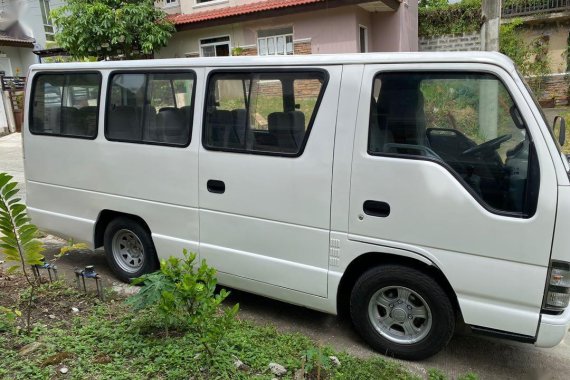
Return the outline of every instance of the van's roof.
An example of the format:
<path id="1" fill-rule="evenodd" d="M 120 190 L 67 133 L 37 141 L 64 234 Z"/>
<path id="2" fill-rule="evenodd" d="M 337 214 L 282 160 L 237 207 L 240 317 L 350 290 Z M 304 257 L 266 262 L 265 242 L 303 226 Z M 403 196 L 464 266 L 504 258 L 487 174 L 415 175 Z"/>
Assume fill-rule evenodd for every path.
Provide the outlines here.
<path id="1" fill-rule="evenodd" d="M 515 68 L 513 62 L 505 55 L 494 52 L 487 52 L 473 51 L 471 52 L 409 52 L 387 53 L 341 54 L 321 54 L 278 56 L 249 56 L 227 57 L 185 58 L 142 60 L 68 63 L 36 64 L 31 66 L 29 70 L 36 71 L 52 70 L 103 69 L 163 68 L 174 67 L 227 67 L 268 66 L 297 65 L 317 65 L 322 66 L 327 65 L 389 63 L 453 63 L 457 62 L 472 63 L 488 63 L 500 66 L 511 72 Z"/>

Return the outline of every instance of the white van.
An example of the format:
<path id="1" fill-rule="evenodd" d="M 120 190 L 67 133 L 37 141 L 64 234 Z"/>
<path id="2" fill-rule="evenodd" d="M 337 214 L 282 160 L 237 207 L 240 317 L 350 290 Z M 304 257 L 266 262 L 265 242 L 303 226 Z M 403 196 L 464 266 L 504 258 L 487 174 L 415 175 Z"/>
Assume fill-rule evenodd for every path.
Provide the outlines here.
<path id="1" fill-rule="evenodd" d="M 349 311 L 357 330 L 377 351 L 408 359 L 421 359 L 440 351 L 451 339 L 457 319 L 476 331 L 552 348 L 564 338 L 570 322 L 570 186 L 568 162 L 542 112 L 510 60 L 500 54 L 468 53 L 331 55 L 181 59 L 35 65 L 30 69 L 24 135 L 25 167 L 29 213 L 39 228 L 98 247 L 104 246 L 110 266 L 125 281 L 157 269 L 159 258 L 180 254 L 185 247 L 217 269 L 220 284 L 330 313 Z"/>

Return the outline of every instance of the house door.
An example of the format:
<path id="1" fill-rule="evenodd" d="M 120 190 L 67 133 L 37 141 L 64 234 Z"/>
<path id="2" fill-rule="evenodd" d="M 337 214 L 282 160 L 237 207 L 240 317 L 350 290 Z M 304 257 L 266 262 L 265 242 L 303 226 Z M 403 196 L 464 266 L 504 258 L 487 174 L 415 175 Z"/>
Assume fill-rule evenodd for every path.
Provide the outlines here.
<path id="1" fill-rule="evenodd" d="M 466 323 L 534 336 L 539 318 L 554 226 L 556 205 L 556 180 L 551 160 L 537 125 L 512 79 L 500 70 L 486 66 L 424 64 L 420 67 L 402 66 L 400 73 L 397 67 L 368 66 L 365 70 L 359 115 L 353 157 L 350 200 L 349 231 L 350 239 L 400 247 L 427 256 L 441 268 L 456 292 Z"/>
<path id="2" fill-rule="evenodd" d="M 337 102 L 341 71 L 339 67 L 329 67 L 327 71 L 319 69 L 254 70 L 224 71 L 217 70 L 209 75 L 199 168 L 200 224 L 200 255 L 222 273 L 323 297 L 327 297 L 327 280 L 333 150 Z"/>

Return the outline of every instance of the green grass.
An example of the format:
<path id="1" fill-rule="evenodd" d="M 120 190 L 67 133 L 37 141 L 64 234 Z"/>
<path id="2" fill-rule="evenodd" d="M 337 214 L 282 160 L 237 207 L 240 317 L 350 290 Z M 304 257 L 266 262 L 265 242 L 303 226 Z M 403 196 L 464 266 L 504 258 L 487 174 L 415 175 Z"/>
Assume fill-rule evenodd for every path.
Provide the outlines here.
<path id="1" fill-rule="evenodd" d="M 61 377 L 58 371 L 63 365 L 70 370 L 64 378 L 75 379 L 269 379 L 275 378 L 268 366 L 271 361 L 285 366 L 288 371 L 281 379 L 292 379 L 296 371 L 304 367 L 312 376 L 305 379 L 316 379 L 315 362 L 311 362 L 313 371 L 309 371 L 310 363 L 305 362 L 310 353 L 318 352 L 326 362 L 321 362 L 321 379 L 360 380 L 377 379 L 413 380 L 421 379 L 396 361 L 377 355 L 370 358 L 360 358 L 319 345 L 306 336 L 298 333 L 283 333 L 273 326 L 261 325 L 237 319 L 226 325 L 224 339 L 210 361 L 198 337 L 190 332 L 174 332 L 169 335 L 151 311 L 134 313 L 126 303 L 115 294 L 108 294 L 107 302 L 102 302 L 92 296 L 86 296 L 62 282 L 41 285 L 36 295 L 35 325 L 29 337 L 10 328 L 0 333 L 0 379 L 51 379 Z M 447 380 L 446 375 L 437 370 L 429 369 L 428 380 Z M 39 341 L 39 348 L 25 355 L 20 354 L 21 348 Z M 26 287 L 21 287 L 18 292 L 21 303 L 29 296 Z M 342 366 L 335 368 L 329 358 L 330 354 L 339 357 Z M 234 363 L 238 357 L 248 368 L 236 369 Z M 477 375 L 468 374 L 458 379 L 477 380 Z M 71 313 L 70 309 L 75 304 L 82 310 L 79 314 Z M 55 318 L 48 318 L 48 312 L 56 314 Z"/>
<path id="2" fill-rule="evenodd" d="M 71 327 L 36 327 L 31 337 L 0 334 L 0 378 L 23 379 L 48 379 L 56 375 L 59 363 L 52 363 L 54 355 L 60 354 L 69 370 L 68 379 L 145 379 L 149 378 L 170 379 L 187 379 L 193 377 L 199 379 L 273 379 L 267 365 L 271 362 L 281 363 L 289 370 L 286 379 L 292 378 L 295 369 L 301 368 L 303 355 L 307 350 L 316 348 L 315 343 L 305 336 L 298 334 L 280 333 L 273 327 L 255 325 L 249 322 L 238 321 L 227 329 L 225 342 L 222 348 L 217 352 L 211 368 L 205 369 L 200 342 L 190 334 L 166 337 L 158 330 L 153 330 L 149 315 L 133 316 L 124 304 L 104 304 L 94 307 L 88 316 L 74 318 Z M 417 377 L 395 362 L 380 357 L 361 359 L 326 348 L 321 348 L 326 355 L 337 354 L 342 364 L 333 374 L 333 379 L 416 379 Z M 19 348 L 36 340 L 41 342 L 41 347 L 24 358 L 19 353 Z M 233 363 L 236 357 L 250 367 L 248 371 L 236 370 Z"/>

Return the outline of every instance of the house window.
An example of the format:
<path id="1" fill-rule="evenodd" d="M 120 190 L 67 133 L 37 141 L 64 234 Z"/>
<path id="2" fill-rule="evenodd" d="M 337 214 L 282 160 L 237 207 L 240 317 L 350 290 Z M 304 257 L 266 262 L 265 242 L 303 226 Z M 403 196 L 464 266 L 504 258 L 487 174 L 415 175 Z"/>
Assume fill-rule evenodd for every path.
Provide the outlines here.
<path id="1" fill-rule="evenodd" d="M 359 51 L 360 53 L 364 53 L 368 52 L 368 29 L 365 27 L 361 25 L 360 27 L 359 25 Z"/>
<path id="2" fill-rule="evenodd" d="M 209 57 L 230 56 L 230 36 L 223 36 L 221 37 L 217 37 L 200 40 L 201 52 L 202 57 Z"/>
<path id="3" fill-rule="evenodd" d="M 165 0 L 165 7 L 170 7 L 174 6 L 178 4 L 178 0 Z"/>
<path id="4" fill-rule="evenodd" d="M 45 35 L 47 41 L 55 41 L 54 34 L 54 30 L 50 15 L 50 9 L 49 0 L 40 0 L 40 6 L 44 28 Z"/>
<path id="5" fill-rule="evenodd" d="M 262 56 L 267 55 L 291 55 L 294 53 L 293 46 L 293 32 L 292 27 L 287 27 L 285 28 L 267 30 L 258 31 L 258 54 Z"/>

